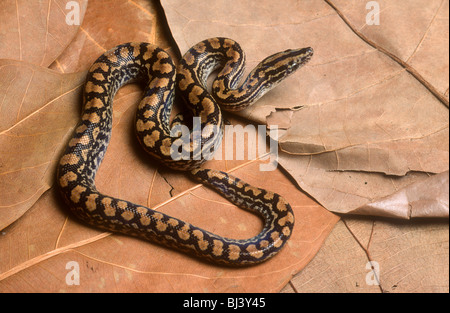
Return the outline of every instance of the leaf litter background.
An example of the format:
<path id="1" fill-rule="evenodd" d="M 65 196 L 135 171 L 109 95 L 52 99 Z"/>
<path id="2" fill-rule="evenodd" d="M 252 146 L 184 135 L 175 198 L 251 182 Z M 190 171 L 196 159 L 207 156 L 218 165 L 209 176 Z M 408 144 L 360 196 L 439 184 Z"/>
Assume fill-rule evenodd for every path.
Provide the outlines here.
<path id="1" fill-rule="evenodd" d="M 158 1 L 80 1 L 82 24 L 71 26 L 65 23 L 66 1 L 42 1 L 32 3 L 6 1 L 0 12 L 0 275 L 0 291 L 59 291 L 242 292 L 448 292 L 448 1 L 378 1 L 381 8 L 379 27 L 366 25 L 366 1 L 223 1 L 196 1 L 162 0 L 160 8 Z M 82 86 L 87 68 L 101 53 L 123 42 L 144 41 L 158 44 L 176 58 L 193 44 L 210 36 L 228 36 L 240 42 L 247 54 L 247 71 L 269 54 L 289 48 L 313 46 L 316 54 L 309 64 L 238 117 L 227 116 L 232 124 L 272 124 L 281 127 L 279 169 L 273 172 L 259 172 L 258 165 L 264 160 L 214 161 L 207 166 L 227 170 L 251 183 L 284 194 L 295 209 L 296 227 L 288 246 L 274 259 L 253 268 L 233 269 L 214 266 L 147 242 L 94 230 L 79 223 L 68 214 L 53 187 L 55 164 L 79 116 Z M 179 174 L 157 166 L 142 153 L 133 137 L 132 120 L 141 89 L 131 84 L 121 89 L 115 98 L 113 138 L 96 181 L 100 190 L 174 215 L 223 235 L 244 238 L 257 234 L 261 224 L 255 216 L 235 208 L 219 196 Z M 65 281 L 68 261 L 77 261 L 81 268 L 81 286 L 68 286 Z M 368 260 L 380 263 L 379 286 L 366 284 Z M 426 216 L 440 219 L 407 219 Z M 371 215 L 354 218 L 353 213 Z M 350 214 L 338 216 L 329 212 Z"/>

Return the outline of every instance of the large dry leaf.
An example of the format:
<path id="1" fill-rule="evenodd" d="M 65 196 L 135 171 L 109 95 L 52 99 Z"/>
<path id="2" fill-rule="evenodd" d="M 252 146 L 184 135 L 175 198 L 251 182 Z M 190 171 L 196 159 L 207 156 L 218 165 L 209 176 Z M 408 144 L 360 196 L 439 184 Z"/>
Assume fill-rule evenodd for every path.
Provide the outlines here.
<path id="1" fill-rule="evenodd" d="M 248 269 L 233 269 L 217 267 L 154 244 L 123 236 L 100 232 L 73 220 L 53 188 L 48 190 L 23 217 L 2 231 L 0 238 L 0 291 L 273 291 L 277 291 L 313 257 L 336 222 L 336 218 L 303 194 L 279 171 L 264 173 L 259 171 L 257 162 L 233 160 L 208 162 L 208 167 L 230 170 L 239 177 L 285 195 L 294 207 L 297 222 L 292 239 L 280 255 L 267 263 Z M 192 182 L 182 173 L 170 171 L 153 163 L 139 148 L 132 129 L 133 115 L 141 90 L 135 86 L 126 86 L 115 97 L 113 139 L 98 175 L 97 186 L 106 193 L 146 205 L 198 224 L 207 229 L 232 237 L 245 238 L 258 232 L 261 226 L 258 218 L 231 205 L 215 193 Z M 176 4 L 178 20 L 184 24 L 186 36 L 198 36 L 189 41 L 177 41 L 181 52 L 185 52 L 189 45 L 210 36 L 220 35 L 234 38 L 242 42 L 249 58 L 248 70 L 260 60 L 273 52 L 293 46 L 287 40 L 282 48 L 268 45 L 267 35 L 279 40 L 286 31 L 298 34 L 296 46 L 316 45 L 322 39 L 311 41 L 310 29 L 300 32 L 295 28 L 314 23 L 313 35 L 319 37 L 333 25 L 346 36 L 347 52 L 365 50 L 369 56 L 375 53 L 363 43 L 355 41 L 352 33 L 343 26 L 334 9 L 320 1 L 299 2 L 295 14 L 290 10 L 279 11 L 280 4 L 245 1 L 231 5 L 218 1 L 211 5 L 218 17 L 206 11 L 204 0 L 194 3 L 183 2 Z M 84 71 L 99 54 L 119 43 L 138 40 L 156 43 L 170 52 L 176 50 L 163 35 L 162 20 L 153 1 L 132 1 L 118 0 L 112 5 L 99 0 L 90 0 L 85 17 L 78 33 L 69 46 L 50 67 L 61 72 Z M 310 104 L 311 93 L 305 91 L 317 86 L 314 97 L 321 96 L 327 100 L 330 83 L 326 81 L 328 73 L 320 72 L 322 64 L 318 61 L 302 69 L 303 74 L 284 83 L 292 92 L 287 92 L 281 87 L 268 94 L 259 105 L 246 110 L 245 116 L 264 124 L 271 113 L 292 115 L 301 106 Z M 364 178 L 363 173 L 347 172 L 348 176 L 355 175 L 359 180 L 350 184 L 355 195 L 367 199 L 363 191 L 381 189 L 380 197 L 391 194 L 393 190 L 386 187 L 386 181 L 379 179 L 376 185 Z M 77 261 L 81 270 L 81 286 L 69 286 L 64 282 L 68 271 L 65 266 L 71 261 Z M 396 190 L 416 180 L 414 176 L 429 177 L 418 173 L 409 173 L 407 177 L 389 180 Z M 323 43 L 320 54 L 324 63 L 339 63 L 340 58 Z M 344 208 L 350 193 L 338 185 L 330 184 L 341 198 L 334 199 Z M 18 189 L 24 183 L 24 179 L 13 179 L 6 191 Z M 380 74 L 374 73 L 374 84 L 390 72 L 389 65 Z M 268 25 L 252 21 L 254 14 L 272 22 Z M 80 100 L 68 102 L 74 111 L 79 110 Z M 292 124 L 292 118 L 282 120 L 288 129 Z M 172 12 L 163 1 L 169 22 Z M 229 119 L 234 123 L 247 124 L 245 120 Z M 323 182 L 318 182 L 316 190 L 323 189 Z M 316 77 L 316 82 L 304 80 L 309 77 Z M 61 145 L 65 145 L 66 137 L 57 142 Z M 344 59 L 352 59 L 352 54 L 348 53 Z M 332 93 L 339 92 L 339 88 L 331 88 Z M 244 35 L 246 40 L 239 40 L 238 35 Z M 278 26 L 290 23 L 291 28 Z M 209 18 L 216 26 L 206 23 Z M 69 123 L 66 131 L 75 125 Z M 340 72 L 346 75 L 343 65 Z M 37 198 L 28 203 L 29 208 Z M 55 177 L 48 172 L 47 178 Z M 18 92 L 10 88 L 7 92 Z"/>
<path id="2" fill-rule="evenodd" d="M 111 1 L 90 0 L 83 22 L 77 35 L 67 48 L 58 57 L 50 67 L 56 70 L 64 72 L 70 72 L 83 70 L 87 70 L 99 55 L 119 44 L 135 41 L 138 42 L 147 42 L 156 44 L 170 53 L 171 48 L 164 34 L 164 28 L 160 27 L 162 24 L 162 19 L 157 10 L 157 4 L 153 1 L 138 1 L 114 0 L 114 5 Z"/>
<path id="3" fill-rule="evenodd" d="M 315 165 L 315 158 L 311 156 L 299 157 L 281 153 L 278 159 L 284 168 L 291 173 L 301 189 L 306 190 L 320 203 L 325 207 L 335 212 L 370 215 L 403 218 L 417 217 L 408 213 L 411 203 L 407 201 L 408 197 L 404 198 L 403 209 L 399 213 L 399 207 L 388 201 L 384 202 L 385 198 L 394 197 L 396 193 L 402 194 L 401 189 L 406 188 L 415 183 L 420 187 L 415 190 L 417 198 L 429 198 L 430 187 L 424 180 L 429 179 L 429 173 L 411 172 L 404 176 L 388 176 L 379 173 L 359 172 L 347 172 L 329 171 Z M 443 207 L 434 206 L 435 210 L 428 211 L 427 217 L 448 217 L 448 202 L 440 200 L 448 198 L 448 184 L 445 180 L 437 179 L 437 184 L 433 185 L 433 196 Z M 365 208 L 360 210 L 357 208 Z"/>
<path id="4" fill-rule="evenodd" d="M 84 81 L 85 73 L 61 74 L 29 63 L 10 60 L 0 60 L 0 196 L 0 229 L 4 228 L 21 216 L 48 189 L 53 185 L 55 174 L 55 166 L 65 145 L 67 136 L 71 131 L 79 117 L 81 106 L 76 104 L 80 102 L 80 93 Z"/>
<path id="5" fill-rule="evenodd" d="M 417 171 L 439 173 L 448 169 L 449 150 L 448 145 L 448 109 L 444 106 L 419 83 L 404 71 L 350 97 L 324 104 L 315 105 L 293 112 L 291 118 L 291 126 L 280 140 L 281 151 L 296 155 L 315 155 L 316 161 L 320 166 L 329 170 L 347 171 L 352 170 L 371 172 L 380 172 L 390 175 L 404 175 L 410 171 Z M 274 119 L 269 119 L 269 123 L 274 123 Z"/>
<path id="6" fill-rule="evenodd" d="M 395 193 L 386 197 L 367 204 L 349 212 L 352 214 L 364 214 L 375 215 L 376 211 L 381 216 L 400 217 L 407 219 L 418 217 L 442 217 L 444 218 L 449 216 L 449 172 L 447 171 L 422 180 L 418 181 L 409 185 Z"/>
<path id="7" fill-rule="evenodd" d="M 449 23 L 449 1 L 443 0 L 424 1 L 420 0 L 410 1 L 406 4 L 402 2 L 385 0 L 376 1 L 380 8 L 379 25 L 372 27 L 366 23 L 366 15 L 360 12 L 368 12 L 365 8 L 368 2 L 355 0 L 351 1 L 341 0 L 328 0 L 327 2 L 334 7 L 341 16 L 353 29 L 358 34 L 371 44 L 386 52 L 404 66 L 418 79 L 424 83 L 434 94 L 448 106 L 449 70 L 449 48 L 449 37 L 448 33 Z"/>
<path id="8" fill-rule="evenodd" d="M 1 5 L 0 16 L 0 58 L 14 59 L 26 61 L 46 67 L 50 65 L 68 45 L 77 33 L 79 25 L 83 19 L 87 4 L 87 0 L 76 1 L 62 0 L 43 0 L 37 1 L 15 0 L 4 0 Z M 75 6 L 69 2 L 76 2 Z"/>
<path id="9" fill-rule="evenodd" d="M 279 135 L 280 163 L 296 180 L 299 186 L 331 211 L 343 213 L 351 211 L 380 197 L 386 197 L 405 185 L 427 177 L 427 173 L 442 173 L 449 169 L 448 93 L 448 1 L 415 1 L 401 4 L 394 1 L 376 1 L 380 6 L 380 25 L 367 25 L 366 20 L 371 8 L 366 9 L 366 1 L 284 1 L 276 4 L 269 1 L 259 1 L 257 5 L 246 1 L 197 1 L 195 5 L 178 0 L 162 0 L 173 36 L 182 51 L 202 38 L 217 35 L 231 37 L 241 43 L 248 56 L 248 71 L 265 56 L 276 51 L 303 46 L 313 46 L 315 54 L 310 63 L 252 107 L 243 111 L 241 115 L 256 122 L 277 125 L 282 130 Z M 424 188 L 417 191 L 425 194 Z"/>
<path id="10" fill-rule="evenodd" d="M 448 223 L 435 221 L 415 224 L 386 220 L 370 221 L 346 217 L 338 223 L 316 256 L 301 273 L 297 276 L 284 288 L 282 292 L 369 292 L 373 293 L 438 292 L 445 293 L 449 292 L 448 278 L 449 274 Z M 376 276 L 372 271 L 371 266 L 376 266 Z"/>

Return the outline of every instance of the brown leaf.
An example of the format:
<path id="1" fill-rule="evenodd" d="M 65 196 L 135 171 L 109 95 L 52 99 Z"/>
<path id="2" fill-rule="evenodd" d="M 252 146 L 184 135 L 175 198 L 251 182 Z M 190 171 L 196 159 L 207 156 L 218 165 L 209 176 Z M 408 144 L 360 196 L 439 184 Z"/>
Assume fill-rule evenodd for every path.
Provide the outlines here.
<path id="1" fill-rule="evenodd" d="M 395 193 L 388 196 L 388 197 L 376 200 L 375 202 L 369 203 L 350 212 L 352 214 L 364 214 L 368 213 L 375 216 L 378 211 L 380 216 L 399 217 L 407 219 L 417 217 L 449 217 L 449 172 L 447 171 L 440 174 L 432 176 L 430 178 L 419 181 L 409 185 Z"/>
<path id="2" fill-rule="evenodd" d="M 420 293 L 448 293 L 449 252 L 448 247 L 448 222 L 429 221 L 418 223 L 407 223 L 391 220 L 381 220 L 373 221 L 346 217 L 338 223 L 316 256 L 299 275 L 298 274 L 282 292 L 331 292 L 346 293 L 350 292 L 391 293 L 403 293 L 407 292 Z M 370 266 L 376 267 L 378 271 L 373 274 Z"/>
<path id="3" fill-rule="evenodd" d="M 85 73 L 65 74 L 60 74 L 42 67 L 23 62 L 8 60 L 0 60 L 0 93 L 1 97 L 0 110 L 0 230 L 20 217 L 53 183 L 55 175 L 54 167 L 64 146 L 67 135 L 71 133 L 72 129 L 80 114 L 79 96 L 84 81 Z"/>
<path id="4" fill-rule="evenodd" d="M 0 59 L 5 58 L 9 59 L 22 60 L 46 67 L 52 63 L 68 45 L 76 34 L 78 30 L 78 25 L 67 23 L 66 18 L 68 14 L 71 22 L 71 10 L 77 10 L 77 14 L 80 24 L 83 19 L 87 4 L 87 0 L 76 1 L 77 9 L 67 5 L 71 1 L 65 0 L 28 1 L 20 0 L 7 0 L 2 2 L 2 8 L 0 11 L 0 17 L 2 32 L 0 32 Z"/>
<path id="5" fill-rule="evenodd" d="M 448 22 L 449 2 L 445 0 L 419 1 L 407 5 L 397 1 L 377 1 L 382 11 L 379 15 L 380 21 L 376 27 L 371 27 L 365 22 L 366 15 L 360 12 L 370 12 L 365 8 L 367 2 L 335 0 L 327 0 L 356 33 L 360 35 L 364 40 L 384 51 L 399 62 L 419 80 L 425 84 L 430 90 L 448 106 L 449 70 L 449 49 Z"/>
<path id="6" fill-rule="evenodd" d="M 90 0 L 83 22 L 77 35 L 67 48 L 55 61 L 50 67 L 61 72 L 70 72 L 83 70 L 87 70 L 97 57 L 106 51 L 120 44 L 133 41 L 140 42 L 147 42 L 156 44 L 162 48 L 170 51 L 170 45 L 163 35 L 163 28 L 159 27 L 162 21 L 157 10 L 157 4 L 153 1 L 144 1 L 140 0 L 136 1 L 118 0 L 110 1 L 94 0 Z"/>
<path id="7" fill-rule="evenodd" d="M 403 72 L 347 98 L 329 103 L 311 106 L 294 112 L 290 120 L 291 126 L 280 138 L 280 149 L 290 154 L 311 155 L 318 159 L 316 163 L 328 170 L 344 170 L 374 172 L 380 172 L 390 175 L 404 175 L 410 171 L 418 171 L 439 173 L 448 169 L 448 109 L 444 106 L 420 84 L 406 73 Z"/>
<path id="8" fill-rule="evenodd" d="M 153 244 L 129 237 L 100 232 L 72 219 L 52 187 L 22 217 L 0 233 L 0 291 L 188 291 L 277 291 L 313 257 L 338 219 L 300 192 L 280 171 L 262 172 L 258 170 L 259 161 L 208 161 L 207 166 L 226 170 L 254 184 L 280 193 L 288 199 L 294 207 L 296 222 L 292 239 L 278 256 L 264 264 L 249 269 L 233 269 L 218 267 Z M 211 36 L 221 35 L 234 38 L 243 44 L 249 59 L 248 70 L 269 54 L 287 48 L 310 45 L 316 47 L 316 55 L 311 64 L 301 70 L 302 74 L 289 80 L 263 98 L 259 104 L 245 111 L 243 116 L 264 124 L 271 113 L 280 120 L 279 112 L 290 118 L 283 119 L 285 134 L 294 126 L 292 116 L 304 106 L 325 104 L 348 98 L 367 87 L 367 81 L 375 85 L 393 73 L 391 68 L 397 64 L 363 42 L 355 40 L 355 34 L 346 27 L 334 9 L 320 1 L 263 3 L 218 1 L 214 2 L 200 1 L 194 3 L 170 1 L 162 1 L 170 23 L 178 23 L 178 33 L 187 37 L 176 38 L 182 53 L 192 44 Z M 98 188 L 103 192 L 163 211 L 225 236 L 245 238 L 257 233 L 262 225 L 256 217 L 231 205 L 218 195 L 186 178 L 184 174 L 167 170 L 153 162 L 142 152 L 132 133 L 134 111 L 142 90 L 130 84 L 119 91 L 114 102 L 114 129 L 111 143 L 96 180 Z M 70 45 L 50 67 L 61 72 L 85 70 L 98 55 L 117 44 L 129 41 L 150 41 L 172 51 L 161 27 L 161 18 L 153 1 L 114 1 L 113 5 L 97 0 L 91 0 L 79 32 Z M 307 175 L 301 177 L 316 190 L 325 190 L 319 200 L 325 203 L 332 202 L 343 211 L 388 195 L 417 179 L 429 176 L 413 172 L 402 178 L 386 177 L 379 173 L 339 172 L 349 179 L 342 180 L 326 169 L 309 167 L 310 157 L 306 156 L 306 162 L 301 165 L 302 174 L 319 173 L 317 179 Z M 65 281 L 68 271 L 65 266 L 71 261 L 77 261 L 81 270 L 81 286 L 68 286 Z M 7 84 L 0 82 L 7 94 L 24 91 L 27 81 L 17 88 L 7 87 L 18 79 L 8 76 Z M 25 185 L 23 177 L 15 180 L 0 195 Z M 358 71 L 359 65 L 368 65 L 364 60 L 376 61 L 369 73 Z M 77 111 L 81 101 L 72 99 L 65 103 Z M 349 84 L 354 76 L 364 75 L 362 81 Z M 67 139 L 62 132 L 57 144 L 64 145 Z M 293 37 L 285 42 L 280 34 L 289 34 Z M 231 119 L 233 123 L 248 124 L 245 120 Z M 351 187 L 350 192 L 341 187 L 347 183 Z M 75 122 L 65 122 L 68 130 Z M 10 115 L 9 127 L 15 126 Z M 15 147 L 11 154 L 21 154 Z M 53 179 L 50 169 L 46 178 Z M 347 74 L 353 64 L 353 75 Z M 377 191 L 367 196 L 368 189 Z M 0 146 L 9 149 L 10 143 Z M 59 153 L 54 146 L 53 156 Z M 332 187 L 323 189 L 324 183 Z M 216 15 L 206 10 L 213 9 Z M 262 18 L 254 22 L 255 16 Z"/>
<path id="9" fill-rule="evenodd" d="M 315 200 L 331 211 L 341 213 L 348 213 L 356 209 L 369 203 L 374 202 L 378 199 L 384 198 L 413 183 L 428 178 L 429 174 L 418 172 L 411 172 L 404 176 L 389 176 L 379 173 L 375 173 L 351 171 L 347 172 L 329 171 L 315 164 L 316 159 L 312 156 L 294 156 L 283 153 L 279 154 L 279 162 L 292 176 L 297 182 L 300 188 L 306 191 L 313 196 Z M 374 216 L 379 216 L 379 212 L 374 212 Z"/>

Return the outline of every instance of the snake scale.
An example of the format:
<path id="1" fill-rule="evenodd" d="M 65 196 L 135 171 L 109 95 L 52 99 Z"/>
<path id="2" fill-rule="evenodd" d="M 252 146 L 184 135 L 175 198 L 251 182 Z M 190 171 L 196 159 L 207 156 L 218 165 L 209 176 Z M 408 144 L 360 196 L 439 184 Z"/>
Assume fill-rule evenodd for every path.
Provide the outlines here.
<path id="1" fill-rule="evenodd" d="M 291 207 L 283 197 L 275 193 L 252 186 L 224 172 L 200 168 L 205 159 L 201 154 L 214 148 L 221 140 L 221 134 L 214 131 L 202 131 L 200 137 L 201 150 L 189 145 L 190 160 L 175 160 L 171 157 L 172 145 L 181 139 L 170 134 L 171 127 L 186 120 L 186 116 L 195 116 L 200 118 L 202 130 L 207 130 L 211 125 L 221 130 L 224 124 L 221 110 L 234 111 L 247 107 L 310 59 L 313 53 L 311 48 L 288 50 L 269 56 L 256 66 L 244 81 L 240 83 L 244 70 L 245 56 L 239 44 L 228 38 L 211 38 L 197 44 L 187 51 L 177 67 L 165 51 L 150 43 L 130 43 L 122 44 L 106 52 L 95 61 L 88 72 L 84 89 L 84 103 L 81 118 L 60 160 L 57 170 L 57 184 L 71 212 L 80 219 L 98 228 L 143 238 L 185 251 L 217 263 L 233 265 L 246 265 L 259 263 L 276 254 L 283 246 L 291 235 L 294 224 L 294 216 Z M 251 239 L 238 240 L 221 237 L 176 218 L 140 205 L 105 195 L 96 189 L 95 176 L 105 154 L 111 136 L 112 126 L 112 104 L 114 95 L 121 86 L 132 81 L 145 82 L 144 94 L 136 112 L 136 133 L 139 141 L 150 155 L 172 169 L 188 171 L 199 181 L 214 189 L 237 206 L 254 212 L 264 219 L 263 231 Z M 184 101 L 191 115 L 178 115 L 169 122 L 175 91 Z M 220 69 L 209 93 L 206 84 L 207 77 L 216 69 Z"/>

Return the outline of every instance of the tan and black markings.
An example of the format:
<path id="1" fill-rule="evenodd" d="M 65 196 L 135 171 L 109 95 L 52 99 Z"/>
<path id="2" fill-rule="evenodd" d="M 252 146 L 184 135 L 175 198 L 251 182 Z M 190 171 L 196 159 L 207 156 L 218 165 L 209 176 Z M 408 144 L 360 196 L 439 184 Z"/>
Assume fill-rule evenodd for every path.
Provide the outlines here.
<path id="1" fill-rule="evenodd" d="M 209 152 L 221 139 L 220 132 L 204 132 L 201 136 L 201 150 L 197 151 L 191 146 L 191 160 L 173 160 L 171 156 L 171 146 L 178 138 L 170 135 L 172 123 L 182 123 L 183 117 L 178 115 L 171 124 L 169 120 L 175 91 L 184 99 L 193 116 L 200 117 L 202 130 L 208 126 L 223 128 L 221 108 L 227 110 L 239 110 L 249 105 L 310 59 L 313 53 L 311 48 L 283 51 L 267 58 L 258 65 L 243 82 L 239 84 L 244 68 L 245 57 L 239 45 L 231 39 L 221 38 L 212 38 L 196 44 L 183 57 L 177 70 L 166 51 L 147 43 L 130 43 L 119 45 L 100 56 L 89 70 L 84 91 L 84 105 L 81 118 L 58 165 L 57 184 L 70 209 L 77 217 L 94 226 L 111 231 L 115 231 L 147 239 L 186 251 L 215 262 L 236 265 L 255 264 L 268 259 L 279 251 L 291 235 L 294 223 L 294 216 L 291 208 L 284 198 L 275 193 L 254 187 L 226 173 L 198 168 L 205 161 L 202 152 L 206 148 Z M 259 214 L 265 220 L 263 229 L 257 236 L 244 240 L 236 240 L 222 237 L 175 218 L 149 208 L 104 195 L 97 191 L 95 184 L 95 176 L 106 151 L 110 139 L 112 127 L 112 101 L 117 90 L 125 83 L 137 80 L 146 82 L 143 98 L 138 107 L 136 117 L 136 133 L 140 142 L 149 154 L 170 168 L 189 171 L 193 177 L 214 189 L 236 205 Z M 222 69 L 213 84 L 211 95 L 204 84 L 211 72 L 218 68 Z"/>

